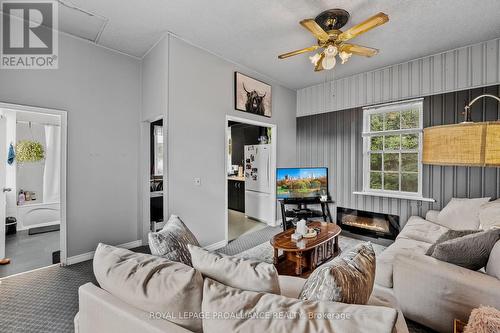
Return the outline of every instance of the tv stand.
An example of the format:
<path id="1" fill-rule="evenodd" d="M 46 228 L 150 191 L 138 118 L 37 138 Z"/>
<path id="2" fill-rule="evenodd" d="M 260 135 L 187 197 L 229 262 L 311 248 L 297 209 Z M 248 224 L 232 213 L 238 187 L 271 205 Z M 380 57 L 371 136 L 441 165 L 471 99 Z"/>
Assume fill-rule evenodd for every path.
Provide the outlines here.
<path id="1" fill-rule="evenodd" d="M 279 200 L 281 206 L 281 210 L 283 223 L 283 229 L 284 231 L 288 229 L 293 226 L 293 221 L 296 220 L 316 218 L 322 218 L 326 222 L 334 223 L 333 221 L 329 207 L 329 204 L 335 203 L 330 199 L 322 202 L 319 198 L 295 199 L 283 199 Z M 308 208 L 308 205 L 321 205 L 321 211 Z M 295 205 L 297 208 L 287 210 L 287 205 Z M 288 222 L 287 218 L 292 218 L 292 220 Z"/>

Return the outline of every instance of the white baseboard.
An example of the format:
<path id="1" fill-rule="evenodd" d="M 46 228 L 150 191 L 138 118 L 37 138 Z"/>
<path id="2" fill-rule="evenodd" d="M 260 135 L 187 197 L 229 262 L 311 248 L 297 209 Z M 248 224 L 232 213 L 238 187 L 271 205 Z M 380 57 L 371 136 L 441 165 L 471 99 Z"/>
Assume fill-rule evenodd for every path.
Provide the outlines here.
<path id="1" fill-rule="evenodd" d="M 94 257 L 95 251 L 91 251 L 86 253 L 66 258 L 66 265 L 72 265 L 81 262 L 85 261 L 90 260 Z M 118 247 L 129 249 L 137 247 L 142 246 L 143 243 L 142 240 L 138 240 L 134 241 L 122 244 L 116 245 Z"/>
<path id="2" fill-rule="evenodd" d="M 222 241 L 206 246 L 203 248 L 209 251 L 214 251 L 223 247 L 227 245 L 227 241 L 226 240 L 222 240 Z"/>
<path id="3" fill-rule="evenodd" d="M 282 223 L 282 219 L 276 219 L 274 222 L 274 224 L 272 223 L 267 224 L 272 227 L 276 227 L 281 225 Z"/>
<path id="4" fill-rule="evenodd" d="M 60 221 L 54 221 L 52 222 L 42 223 L 26 226 L 19 226 L 19 223 L 17 230 L 19 231 L 28 230 L 32 228 L 49 226 L 56 225 L 60 225 Z"/>

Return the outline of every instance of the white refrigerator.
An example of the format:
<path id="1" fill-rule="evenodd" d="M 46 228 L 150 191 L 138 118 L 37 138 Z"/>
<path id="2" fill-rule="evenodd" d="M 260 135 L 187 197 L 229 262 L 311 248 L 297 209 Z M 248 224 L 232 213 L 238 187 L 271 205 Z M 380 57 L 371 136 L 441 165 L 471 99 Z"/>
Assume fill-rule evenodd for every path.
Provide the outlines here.
<path id="1" fill-rule="evenodd" d="M 261 145 L 247 145 L 244 147 L 245 189 L 245 214 L 249 217 L 268 224 L 273 224 L 273 206 L 274 200 L 271 195 L 273 183 L 272 185 L 271 154 L 271 145 L 267 144 Z"/>

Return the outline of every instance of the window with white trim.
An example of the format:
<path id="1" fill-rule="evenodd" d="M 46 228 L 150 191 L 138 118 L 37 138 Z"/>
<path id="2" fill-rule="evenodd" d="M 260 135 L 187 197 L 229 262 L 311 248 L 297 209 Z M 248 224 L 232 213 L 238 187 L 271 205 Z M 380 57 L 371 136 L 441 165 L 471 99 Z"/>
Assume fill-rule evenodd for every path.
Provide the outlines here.
<path id="1" fill-rule="evenodd" d="M 363 182 L 364 192 L 371 192 L 381 194 L 422 197 L 422 165 L 421 161 L 423 121 L 423 98 L 404 102 L 363 108 Z"/>

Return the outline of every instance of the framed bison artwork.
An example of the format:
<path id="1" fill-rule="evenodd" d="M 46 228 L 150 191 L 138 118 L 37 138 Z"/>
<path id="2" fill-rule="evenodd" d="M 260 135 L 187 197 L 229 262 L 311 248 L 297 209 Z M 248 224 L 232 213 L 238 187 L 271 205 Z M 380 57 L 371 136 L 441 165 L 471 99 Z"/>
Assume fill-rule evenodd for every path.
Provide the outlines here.
<path id="1" fill-rule="evenodd" d="M 235 109 L 238 110 L 255 114 L 267 117 L 272 117 L 272 100 L 271 85 L 262 82 L 235 71 Z"/>

